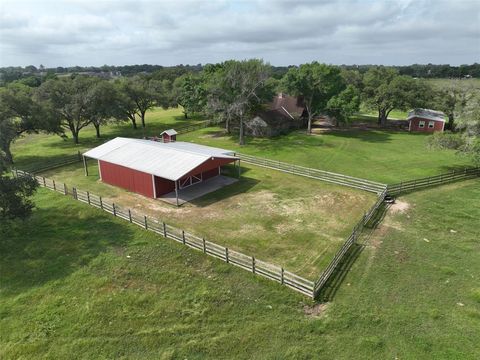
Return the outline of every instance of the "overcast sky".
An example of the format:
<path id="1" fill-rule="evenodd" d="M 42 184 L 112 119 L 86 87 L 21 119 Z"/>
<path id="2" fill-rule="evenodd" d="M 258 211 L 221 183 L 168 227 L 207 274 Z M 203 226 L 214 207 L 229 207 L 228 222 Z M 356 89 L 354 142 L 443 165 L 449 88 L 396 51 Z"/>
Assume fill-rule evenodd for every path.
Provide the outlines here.
<path id="1" fill-rule="evenodd" d="M 399 65 L 417 63 L 449 63 L 455 65 L 480 61 L 480 0 L 393 0 L 389 1 L 371 0 L 322 0 L 314 1 L 296 0 L 193 1 L 67 0 L 48 1 L 36 0 L 0 0 L 0 66 L 39 64 L 47 66 L 151 64 L 169 65 L 217 62 L 229 59 L 262 58 L 274 65 L 298 64 L 315 60 L 335 64 L 382 64 Z"/>

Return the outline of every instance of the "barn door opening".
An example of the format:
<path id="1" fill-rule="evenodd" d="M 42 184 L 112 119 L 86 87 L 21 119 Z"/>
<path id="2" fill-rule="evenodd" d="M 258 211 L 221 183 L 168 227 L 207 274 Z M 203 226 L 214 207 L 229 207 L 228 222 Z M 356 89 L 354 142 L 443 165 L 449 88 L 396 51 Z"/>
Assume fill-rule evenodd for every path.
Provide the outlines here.
<path id="1" fill-rule="evenodd" d="M 181 179 L 179 182 L 179 188 L 182 189 L 190 186 L 200 182 L 202 181 L 202 175 L 201 173 L 199 174 L 190 176 L 184 179 Z"/>

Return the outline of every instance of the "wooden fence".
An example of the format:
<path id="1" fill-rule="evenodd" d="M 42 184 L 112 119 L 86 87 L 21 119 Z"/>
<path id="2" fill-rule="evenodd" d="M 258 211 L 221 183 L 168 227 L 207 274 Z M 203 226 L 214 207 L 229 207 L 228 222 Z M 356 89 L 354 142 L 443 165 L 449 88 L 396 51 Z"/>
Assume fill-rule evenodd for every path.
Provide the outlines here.
<path id="1" fill-rule="evenodd" d="M 37 165 L 34 164 L 30 166 L 22 168 L 23 170 L 33 174 L 44 171 L 52 169 L 66 165 L 82 161 L 82 156 L 79 150 L 76 154 L 72 155 L 68 155 L 62 158 L 55 160 L 49 160 L 47 164 Z"/>
<path id="2" fill-rule="evenodd" d="M 293 164 L 265 158 L 261 158 L 245 154 L 237 153 L 241 160 L 251 164 L 284 172 L 315 179 L 363 190 L 375 193 L 380 194 L 385 190 L 386 185 L 381 183 L 345 175 L 335 173 L 312 168 L 305 167 Z"/>
<path id="3" fill-rule="evenodd" d="M 321 291 L 334 272 L 337 267 L 342 261 L 347 253 L 356 242 L 366 224 L 376 215 L 383 203 L 387 194 L 387 190 L 385 189 L 379 196 L 375 204 L 364 215 L 353 229 L 351 233 L 342 246 L 337 252 L 332 260 L 325 270 L 321 274 L 315 283 L 314 288 L 314 299 Z"/>
<path id="4" fill-rule="evenodd" d="M 183 134 L 205 128 L 215 125 L 217 125 L 221 123 L 221 121 L 213 120 L 207 120 L 195 124 L 187 125 L 175 128 L 177 134 Z M 155 136 L 153 137 L 147 137 L 145 138 L 149 140 L 162 142 L 163 141 L 161 137 L 159 136 Z"/>
<path id="5" fill-rule="evenodd" d="M 147 216 L 140 216 L 129 209 L 120 206 L 114 203 L 107 202 L 100 196 L 78 189 L 75 187 L 70 188 L 64 183 L 60 183 L 50 179 L 19 170 L 14 170 L 13 173 L 15 177 L 24 176 L 33 177 L 38 183 L 41 186 L 63 194 L 71 196 L 74 199 L 100 209 L 109 213 L 116 217 L 126 220 L 143 228 L 154 232 L 166 238 L 169 238 L 209 255 L 220 259 L 228 263 L 253 273 L 278 282 L 293 289 L 298 292 L 313 298 L 314 294 L 314 282 L 286 270 L 282 267 L 257 259 L 253 256 L 249 256 L 212 242 L 170 225 Z"/>
<path id="6" fill-rule="evenodd" d="M 392 184 L 387 186 L 387 191 L 388 195 L 397 195 L 406 192 L 408 192 L 423 188 L 430 187 L 459 180 L 473 178 L 480 176 L 480 167 L 473 168 L 466 168 L 462 170 L 454 170 L 450 172 L 434 176 L 418 179 L 402 182 L 396 184 Z"/>

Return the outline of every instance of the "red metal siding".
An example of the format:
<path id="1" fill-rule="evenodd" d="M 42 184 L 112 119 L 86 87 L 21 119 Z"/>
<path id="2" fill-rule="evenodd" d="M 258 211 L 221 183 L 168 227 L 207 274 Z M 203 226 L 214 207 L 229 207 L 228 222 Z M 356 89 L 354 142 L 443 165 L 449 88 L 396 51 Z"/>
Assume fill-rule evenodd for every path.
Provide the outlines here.
<path id="1" fill-rule="evenodd" d="M 212 178 L 218 175 L 219 175 L 219 168 L 216 168 L 209 170 L 202 173 L 202 178 L 204 181 L 208 179 Z"/>
<path id="2" fill-rule="evenodd" d="M 152 175 L 122 166 L 103 161 L 99 161 L 100 170 L 102 175 L 102 181 L 143 195 L 149 197 L 153 198 L 154 196 L 153 192 Z"/>
<path id="3" fill-rule="evenodd" d="M 172 141 L 176 141 L 176 135 L 173 135 L 171 136 L 165 133 L 165 134 L 162 135 L 163 141 L 165 143 L 171 142 Z"/>
<path id="4" fill-rule="evenodd" d="M 175 182 L 173 181 L 162 178 L 155 176 L 155 178 L 156 196 L 159 197 L 164 194 L 166 194 L 175 190 Z"/>
<path id="5" fill-rule="evenodd" d="M 230 163 L 232 163 L 236 160 L 232 159 L 214 158 L 210 158 L 210 159 L 197 167 L 187 174 L 184 178 L 190 176 L 199 174 L 203 172 L 204 173 L 208 171 Z"/>
<path id="6" fill-rule="evenodd" d="M 438 121 L 427 119 L 417 117 L 413 117 L 415 118 L 410 119 L 410 131 L 421 132 L 426 132 L 431 133 L 437 131 L 443 131 L 444 123 L 440 121 Z M 428 125 L 430 121 L 434 121 L 434 127 L 429 129 Z M 419 125 L 420 121 L 425 121 L 425 125 L 422 129 Z"/>

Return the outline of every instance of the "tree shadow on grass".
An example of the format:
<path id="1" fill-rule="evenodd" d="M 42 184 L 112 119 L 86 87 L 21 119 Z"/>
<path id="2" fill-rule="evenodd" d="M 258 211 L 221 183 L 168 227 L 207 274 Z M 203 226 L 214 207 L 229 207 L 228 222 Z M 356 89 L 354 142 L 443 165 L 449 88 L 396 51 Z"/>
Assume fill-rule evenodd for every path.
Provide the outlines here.
<path id="1" fill-rule="evenodd" d="M 64 206 L 59 209 L 55 206 L 59 204 L 56 199 L 52 199 L 52 204 L 46 205 L 40 204 L 30 218 L 23 222 L 16 222 L 10 225 L 4 224 L 0 226 L 0 234 L 3 239 L 0 243 L 2 276 L 2 290 L 4 294 L 17 294 L 48 282 L 64 278 L 81 268 L 87 265 L 98 256 L 113 247 L 123 247 L 133 232 L 129 226 L 116 223 L 112 225 L 112 220 L 105 216 L 100 216 L 94 211 L 81 211 L 78 206 Z"/>
<path id="2" fill-rule="evenodd" d="M 373 143 L 383 143 L 391 141 L 391 134 L 389 131 L 379 130 L 337 130 L 335 129 L 328 132 L 325 132 L 324 135 L 342 138 L 354 138 L 363 141 Z"/>

